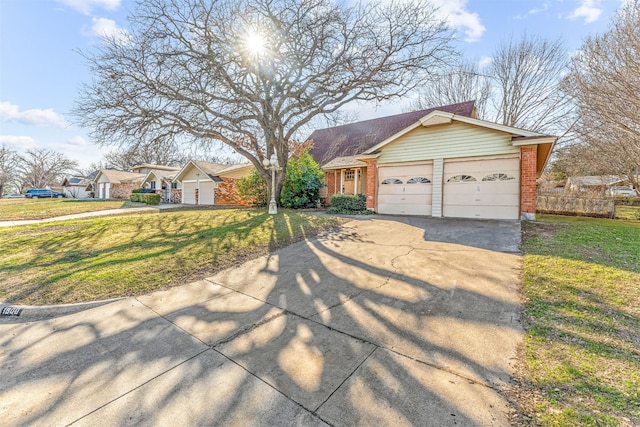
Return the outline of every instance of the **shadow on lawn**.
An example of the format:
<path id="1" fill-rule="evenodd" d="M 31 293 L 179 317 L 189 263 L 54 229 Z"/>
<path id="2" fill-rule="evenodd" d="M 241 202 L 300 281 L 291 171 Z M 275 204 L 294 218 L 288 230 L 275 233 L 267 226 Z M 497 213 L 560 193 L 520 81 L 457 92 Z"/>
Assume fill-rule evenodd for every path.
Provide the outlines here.
<path id="1" fill-rule="evenodd" d="M 67 294 L 82 290 L 84 285 L 94 288 L 88 294 L 98 299 L 142 293 L 147 289 L 144 284 L 153 280 L 152 289 L 158 287 L 158 283 L 169 285 L 163 271 L 183 283 L 190 279 L 214 272 L 244 260 L 261 255 L 305 237 L 310 230 L 301 229 L 295 234 L 288 223 L 292 221 L 286 213 L 275 218 L 280 235 L 274 236 L 272 232 L 274 218 L 265 213 L 253 214 L 239 222 L 235 215 L 224 216 L 210 225 L 205 224 L 210 217 L 207 213 L 194 212 L 190 217 L 189 223 L 175 215 L 152 216 L 144 221 L 132 221 L 126 218 L 113 218 L 93 222 L 85 227 L 79 227 L 66 233 L 38 234 L 43 242 L 19 263 L 6 268 L 5 272 L 15 278 L 36 268 L 42 269 L 40 274 L 19 283 L 21 290 L 8 296 L 7 303 L 27 300 L 34 295 L 45 295 L 50 292 L 55 293 L 69 278 L 74 278 L 75 285 L 65 286 Z M 116 240 L 115 244 L 99 249 L 105 239 Z M 112 293 L 101 293 L 97 290 L 111 287 Z M 82 279 L 87 273 L 91 274 L 91 280 Z M 141 268 L 150 273 L 140 275 Z M 118 240 L 117 234 L 122 234 L 122 239 Z M 120 282 L 114 287 L 114 279 Z M 59 298 L 67 296 L 63 292 Z M 182 272 L 176 276 L 175 271 Z M 50 225 L 54 228 L 60 225 Z"/>
<path id="2" fill-rule="evenodd" d="M 82 313 L 42 322 L 0 326 L 3 374 L 0 393 L 4 421 L 14 425 L 59 424 L 161 425 L 171 422 L 186 425 L 320 425 L 322 420 L 334 425 L 483 425 L 505 424 L 506 404 L 495 392 L 509 381 L 509 358 L 522 331 L 514 318 L 518 311 L 516 256 L 426 241 L 421 227 L 387 221 L 382 233 L 364 224 L 323 238 L 306 240 L 254 261 L 240 269 L 226 270 L 208 280 L 134 299 L 130 298 Z M 285 241 L 291 233 L 278 227 L 271 237 L 273 246 Z M 428 282 L 421 274 L 434 274 Z M 185 238 L 198 238 L 196 231 Z M 239 237 L 246 235 L 240 226 Z"/>

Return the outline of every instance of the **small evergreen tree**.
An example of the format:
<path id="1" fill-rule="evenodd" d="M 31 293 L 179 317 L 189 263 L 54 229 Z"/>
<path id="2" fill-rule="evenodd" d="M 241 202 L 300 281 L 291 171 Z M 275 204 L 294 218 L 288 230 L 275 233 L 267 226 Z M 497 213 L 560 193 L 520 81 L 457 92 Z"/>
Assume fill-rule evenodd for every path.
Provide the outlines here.
<path id="1" fill-rule="evenodd" d="M 267 199 L 268 195 L 266 182 L 257 170 L 254 169 L 252 173 L 249 175 L 240 179 L 237 183 L 239 195 L 252 199 L 252 203 L 256 206 L 262 207 L 267 205 Z"/>
<path id="2" fill-rule="evenodd" d="M 299 156 L 290 158 L 287 165 L 286 175 L 280 198 L 280 202 L 283 207 L 296 209 L 307 208 L 315 208 L 320 206 L 320 198 L 319 191 L 324 185 L 323 180 L 324 174 L 319 165 L 312 158 L 308 151 L 304 151 Z"/>
<path id="3" fill-rule="evenodd" d="M 323 180 L 324 174 L 320 167 L 313 159 L 306 149 L 299 155 L 288 160 L 286 174 L 279 202 L 282 207 L 295 209 L 319 207 L 320 203 L 319 191 L 324 185 Z M 266 206 L 268 202 L 267 197 L 267 185 L 264 179 L 255 169 L 251 174 L 238 181 L 238 190 L 241 196 L 253 198 L 255 206 Z"/>

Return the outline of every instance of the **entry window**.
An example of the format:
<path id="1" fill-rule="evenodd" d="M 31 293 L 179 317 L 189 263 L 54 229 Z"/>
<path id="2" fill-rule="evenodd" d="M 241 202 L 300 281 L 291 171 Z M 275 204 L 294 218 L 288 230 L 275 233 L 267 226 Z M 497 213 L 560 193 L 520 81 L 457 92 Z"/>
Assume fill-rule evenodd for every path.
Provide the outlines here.
<path id="1" fill-rule="evenodd" d="M 383 185 L 390 185 L 399 184 L 403 184 L 403 181 L 399 179 L 395 178 L 389 178 L 384 180 L 380 183 Z"/>
<path id="2" fill-rule="evenodd" d="M 452 177 L 447 180 L 447 183 L 472 182 L 478 181 L 473 176 L 467 175 L 457 175 Z"/>
<path id="3" fill-rule="evenodd" d="M 150 186 L 151 190 L 155 190 L 156 188 L 156 183 L 155 181 L 151 181 Z"/>
<path id="4" fill-rule="evenodd" d="M 171 188 L 173 189 L 177 189 L 178 187 L 178 183 L 176 182 L 172 182 L 171 184 Z"/>
<path id="5" fill-rule="evenodd" d="M 483 178 L 482 181 L 508 181 L 515 180 L 515 177 L 504 173 L 493 173 L 495 174 L 488 175 Z"/>
<path id="6" fill-rule="evenodd" d="M 419 183 L 426 184 L 431 183 L 431 182 L 428 178 L 420 177 L 413 177 L 415 178 L 410 178 L 407 182 L 407 184 L 421 184 Z"/>

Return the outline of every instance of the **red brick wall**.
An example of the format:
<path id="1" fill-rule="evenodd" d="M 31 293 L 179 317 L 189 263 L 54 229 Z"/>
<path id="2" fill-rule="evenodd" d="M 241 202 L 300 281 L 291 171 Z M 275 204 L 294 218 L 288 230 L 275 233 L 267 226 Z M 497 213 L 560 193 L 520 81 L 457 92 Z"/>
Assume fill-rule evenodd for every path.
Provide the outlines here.
<path id="1" fill-rule="evenodd" d="M 367 167 L 367 174 L 366 197 L 367 197 L 366 204 L 367 209 L 375 209 L 377 201 L 376 200 L 376 195 L 377 189 L 376 185 L 377 177 L 377 163 L 376 159 L 366 159 Z"/>
<path id="2" fill-rule="evenodd" d="M 170 198 L 170 203 L 181 203 L 182 201 L 182 190 L 180 189 L 171 189 Z"/>
<path id="3" fill-rule="evenodd" d="M 129 199 L 132 191 L 140 187 L 139 183 L 122 183 L 120 184 L 112 184 L 110 187 L 110 198 L 115 199 Z"/>
<path id="4" fill-rule="evenodd" d="M 323 203 L 327 206 L 329 206 L 331 197 L 332 196 L 337 193 L 339 193 L 339 182 L 340 176 L 337 172 L 332 170 L 332 171 L 325 172 L 325 182 L 327 186 L 327 196 Z"/>
<path id="5" fill-rule="evenodd" d="M 535 214 L 536 210 L 536 178 L 537 156 L 537 146 L 523 146 L 521 149 L 521 212 Z"/>
<path id="6" fill-rule="evenodd" d="M 248 205 L 250 201 L 242 196 L 238 193 L 237 184 L 238 179 L 228 178 L 223 178 L 224 182 L 218 182 L 215 191 L 214 203 L 217 205 Z"/>

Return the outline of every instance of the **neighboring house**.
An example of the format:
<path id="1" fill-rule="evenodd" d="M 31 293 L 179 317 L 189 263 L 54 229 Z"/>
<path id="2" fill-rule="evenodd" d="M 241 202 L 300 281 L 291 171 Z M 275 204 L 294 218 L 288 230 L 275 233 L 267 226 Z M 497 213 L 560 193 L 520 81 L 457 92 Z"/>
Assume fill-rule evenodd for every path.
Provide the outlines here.
<path id="1" fill-rule="evenodd" d="M 128 172 L 111 169 L 102 169 L 96 176 L 93 181 L 94 191 L 94 196 L 101 199 L 128 199 L 135 188 L 140 188 L 142 182 L 146 175 L 141 173 Z"/>
<path id="2" fill-rule="evenodd" d="M 613 186 L 628 185 L 628 179 L 620 176 L 610 175 L 605 175 L 603 176 L 575 176 L 567 178 L 566 189 L 570 191 L 582 192 L 603 193 L 610 187 Z"/>
<path id="3" fill-rule="evenodd" d="M 181 203 L 195 205 L 248 205 L 248 200 L 239 195 L 236 184 L 239 179 L 249 175 L 254 168 L 252 164 L 226 165 L 202 161 L 191 160 L 175 175 L 174 182 L 182 183 L 182 198 Z"/>
<path id="4" fill-rule="evenodd" d="M 65 193 L 66 197 L 80 199 L 84 199 L 92 197 L 92 179 L 87 178 L 82 176 L 69 176 L 64 179 L 62 183 L 62 192 Z"/>
<path id="5" fill-rule="evenodd" d="M 160 194 L 164 203 L 181 203 L 182 196 L 180 183 L 172 181 L 180 169 L 181 168 L 168 166 L 154 165 L 147 165 L 145 164 L 132 169 L 138 172 L 140 171 L 147 170 L 146 175 L 141 184 L 142 187 L 147 189 L 154 190 L 156 194 Z M 157 169 L 150 169 L 148 168 L 153 166 Z"/>
<path id="6" fill-rule="evenodd" d="M 436 217 L 488 218 L 499 219 L 534 219 L 536 203 L 536 179 L 541 173 L 548 159 L 557 137 L 476 119 L 474 101 L 463 103 L 380 118 L 316 131 L 308 138 L 314 141 L 310 153 L 325 171 L 326 199 L 337 193 L 366 195 L 368 208 L 382 214 L 425 215 Z"/>

